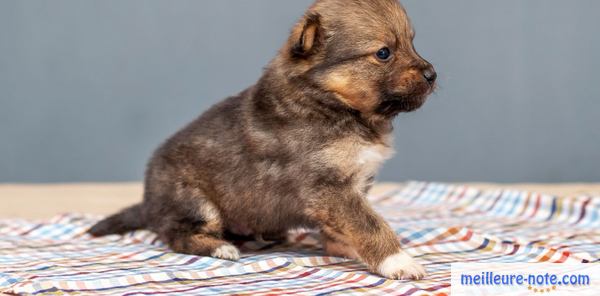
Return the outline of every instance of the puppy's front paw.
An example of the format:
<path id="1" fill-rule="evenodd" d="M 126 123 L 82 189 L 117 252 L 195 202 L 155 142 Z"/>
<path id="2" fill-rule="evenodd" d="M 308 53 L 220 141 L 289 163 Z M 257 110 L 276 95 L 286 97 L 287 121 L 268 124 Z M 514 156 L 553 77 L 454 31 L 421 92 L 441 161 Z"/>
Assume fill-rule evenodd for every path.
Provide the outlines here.
<path id="1" fill-rule="evenodd" d="M 214 250 L 211 254 L 211 256 L 215 258 L 233 261 L 236 261 L 240 259 L 240 253 L 238 249 L 234 246 L 229 244 L 223 244 Z"/>
<path id="2" fill-rule="evenodd" d="M 411 257 L 407 254 L 403 252 L 398 253 L 388 257 L 380 264 L 378 268 L 378 272 L 383 276 L 389 279 L 400 280 L 420 280 L 426 276 L 426 272 L 423 266 L 418 263 Z"/>

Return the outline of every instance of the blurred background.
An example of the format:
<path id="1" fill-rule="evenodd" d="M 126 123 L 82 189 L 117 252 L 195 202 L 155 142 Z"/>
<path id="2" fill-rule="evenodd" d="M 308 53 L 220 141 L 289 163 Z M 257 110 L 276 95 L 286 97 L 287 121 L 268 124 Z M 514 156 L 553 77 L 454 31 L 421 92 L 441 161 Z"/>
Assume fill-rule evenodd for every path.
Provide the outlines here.
<path id="1" fill-rule="evenodd" d="M 142 179 L 146 160 L 160 142 L 216 102 L 253 84 L 287 37 L 290 28 L 310 4 L 312 0 L 227 0 L 199 1 L 115 0 L 95 1 L 73 0 L 34 1 L 2 0 L 0 4 L 0 182 L 43 182 L 132 181 Z M 600 1 L 522 0 L 487 1 L 475 0 L 404 0 L 417 32 L 416 49 L 435 65 L 440 75 L 439 90 L 419 112 L 400 116 L 396 121 L 396 157 L 385 166 L 379 179 L 385 181 L 423 180 L 444 181 L 539 182 L 600 182 L 600 51 Z"/>

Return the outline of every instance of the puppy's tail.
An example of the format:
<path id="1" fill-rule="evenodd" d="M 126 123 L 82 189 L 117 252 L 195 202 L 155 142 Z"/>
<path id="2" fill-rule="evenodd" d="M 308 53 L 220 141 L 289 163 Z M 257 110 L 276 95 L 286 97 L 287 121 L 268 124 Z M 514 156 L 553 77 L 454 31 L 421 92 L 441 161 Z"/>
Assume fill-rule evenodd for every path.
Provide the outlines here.
<path id="1" fill-rule="evenodd" d="M 90 234 L 95 237 L 99 237 L 114 234 L 124 234 L 131 231 L 146 228 L 146 221 L 144 212 L 141 203 L 125 209 L 120 212 L 109 217 L 99 222 L 87 231 Z"/>

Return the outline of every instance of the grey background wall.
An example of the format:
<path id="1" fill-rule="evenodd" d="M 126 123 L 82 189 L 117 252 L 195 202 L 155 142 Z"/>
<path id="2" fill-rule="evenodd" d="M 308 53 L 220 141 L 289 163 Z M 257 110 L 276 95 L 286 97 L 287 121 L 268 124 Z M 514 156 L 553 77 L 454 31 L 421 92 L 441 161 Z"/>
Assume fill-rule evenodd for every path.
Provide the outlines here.
<path id="1" fill-rule="evenodd" d="M 89 1 L 75 0 L 34 1 L 0 0 L 0 182 L 124 181 L 141 179 L 145 163 L 153 148 L 167 136 L 217 101 L 252 84 L 283 42 L 291 26 L 309 4 L 311 0 L 242 0 L 182 1 L 128 0 Z M 417 30 L 416 46 L 422 54 L 436 65 L 441 77 L 439 90 L 420 112 L 402 116 L 396 120 L 397 156 L 385 166 L 380 179 L 397 181 L 409 179 L 449 181 L 534 181 L 547 182 L 570 181 L 600 181 L 600 2 L 595 0 L 512 0 L 496 1 L 466 0 L 404 0 Z"/>

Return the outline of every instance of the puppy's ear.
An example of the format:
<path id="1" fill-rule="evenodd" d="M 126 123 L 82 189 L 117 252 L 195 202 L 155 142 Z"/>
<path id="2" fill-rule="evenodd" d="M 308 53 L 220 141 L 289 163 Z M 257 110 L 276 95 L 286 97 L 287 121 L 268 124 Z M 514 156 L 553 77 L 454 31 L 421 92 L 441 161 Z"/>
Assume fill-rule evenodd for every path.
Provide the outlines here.
<path id="1" fill-rule="evenodd" d="M 298 58 L 307 58 L 315 54 L 320 48 L 322 44 L 322 40 L 323 32 L 320 19 L 321 19 L 320 14 L 309 12 L 295 28 L 292 33 L 291 40 L 291 56 Z"/>

